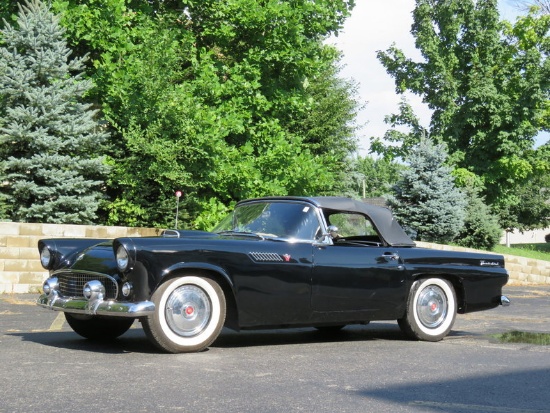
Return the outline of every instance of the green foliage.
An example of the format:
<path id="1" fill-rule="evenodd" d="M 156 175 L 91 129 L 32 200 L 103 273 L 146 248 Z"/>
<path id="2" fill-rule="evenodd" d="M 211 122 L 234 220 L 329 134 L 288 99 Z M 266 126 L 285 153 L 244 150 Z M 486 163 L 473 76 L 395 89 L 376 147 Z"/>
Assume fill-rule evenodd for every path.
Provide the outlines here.
<path id="1" fill-rule="evenodd" d="M 5 195 L 0 193 L 0 221 L 5 220 L 9 220 L 9 209 L 8 211 L 9 206 L 8 201 L 8 197 Z"/>
<path id="2" fill-rule="evenodd" d="M 195 221 L 196 229 L 203 230 L 207 231 L 210 230 L 217 224 L 229 213 L 230 209 L 225 205 L 220 202 L 215 198 L 211 198 L 201 205 L 202 212 Z"/>
<path id="3" fill-rule="evenodd" d="M 485 250 L 491 250 L 499 243 L 503 232 L 498 223 L 498 217 L 493 214 L 489 207 L 485 204 L 483 199 L 479 194 L 479 190 L 474 187 L 468 187 L 463 189 L 467 197 L 466 215 L 464 221 L 464 225 L 454 241 L 457 245 L 470 248 Z"/>
<path id="4" fill-rule="evenodd" d="M 531 230 L 538 228 L 547 228 L 550 224 L 550 192 L 550 145 L 547 144 L 540 147 L 535 150 L 526 152 L 525 159 L 530 163 L 532 173 L 518 185 L 510 195 L 511 200 L 506 206 L 506 208 L 501 208 L 501 220 L 505 222 L 507 228 L 515 228 L 521 231 Z"/>
<path id="5" fill-rule="evenodd" d="M 403 52 L 394 46 L 378 54 L 380 60 L 395 80 L 396 90 L 400 93 L 407 91 L 420 95 L 433 112 L 429 130 L 430 136 L 447 143 L 451 159 L 458 167 L 473 173 L 481 180 L 483 193 L 488 203 L 503 216 L 500 224 L 505 225 L 505 214 L 516 201 L 515 190 L 535 174 L 527 156 L 534 144 L 534 137 L 542 130 L 548 130 L 550 67 L 548 63 L 550 16 L 531 13 L 518 19 L 514 25 L 500 22 L 496 0 L 445 0 L 434 2 L 430 0 L 417 0 L 412 31 L 423 59 L 418 62 L 406 57 Z M 407 150 L 407 140 L 401 137 L 405 145 L 402 149 Z"/>
<path id="6" fill-rule="evenodd" d="M 352 85 L 337 82 L 335 66 L 339 53 L 321 42 L 324 37 L 339 29 L 353 5 L 353 1 L 314 1 L 282 2 L 274 0 L 260 3 L 250 0 L 183 2 L 129 2 L 122 0 L 92 0 L 83 4 L 77 0 L 58 1 L 53 4 L 62 15 L 76 50 L 90 53 L 91 61 L 88 71 L 97 85 L 93 95 L 100 101 L 112 132 L 109 162 L 114 168 L 108 183 L 108 193 L 113 202 L 105 205 L 104 220 L 110 224 L 123 224 L 165 226 L 173 222 L 173 193 L 178 188 L 185 192 L 186 225 L 207 228 L 221 213 L 222 207 L 244 198 L 266 195 L 306 195 L 332 192 L 340 180 L 345 158 L 355 149 L 351 123 L 357 106 L 351 95 Z M 318 119 L 327 118 L 327 127 L 314 129 Z M 329 107 L 335 100 L 341 103 L 339 110 Z"/>
<path id="7" fill-rule="evenodd" d="M 388 203 L 395 215 L 403 226 L 417 231 L 419 240 L 431 242 L 447 243 L 454 239 L 464 224 L 466 201 L 463 193 L 455 187 L 450 168 L 444 166 L 447 156 L 445 144 L 434 144 L 430 138 L 424 138 L 413 149 L 409 154 L 406 160 L 409 167 L 401 172 L 400 179 L 394 188 L 394 195 L 388 198 Z"/>
<path id="8" fill-rule="evenodd" d="M 307 109 L 302 116 L 291 121 L 291 126 L 294 133 L 304 137 L 304 142 L 312 153 L 318 155 L 323 155 L 329 150 L 339 160 L 343 161 L 348 159 L 349 155 L 355 151 L 357 142 L 354 135 L 357 130 L 355 123 L 355 115 L 362 106 L 355 98 L 357 94 L 357 84 L 353 81 L 339 78 L 339 69 L 334 64 L 335 55 L 325 63 L 326 67 L 318 74 L 314 73 L 312 78 L 304 79 L 303 92 L 308 95 Z"/>
<path id="9" fill-rule="evenodd" d="M 106 168 L 99 154 L 106 134 L 94 119 L 97 111 L 92 110 L 90 104 L 84 103 L 84 96 L 92 86 L 90 81 L 82 79 L 80 72 L 83 68 L 82 59 L 69 59 L 70 52 L 64 38 L 64 30 L 59 24 L 58 18 L 51 13 L 47 5 L 35 0 L 20 8 L 16 28 L 6 22 L 2 32 L 4 44 L 0 49 L 0 93 L 5 98 L 2 102 L 3 124 L 0 130 L 0 148 L 3 183 L 0 189 L 8 204 L 8 216 L 13 220 L 28 222 L 73 223 L 90 223 L 94 221 L 99 202 L 103 195 L 99 190 Z"/>
<path id="10" fill-rule="evenodd" d="M 371 145 L 370 152 L 380 154 L 387 160 L 404 159 L 414 146 L 418 144 L 422 138 L 429 132 L 420 125 L 420 121 L 413 109 L 405 98 L 401 98 L 399 105 L 399 112 L 385 117 L 384 122 L 391 127 L 384 135 L 383 138 L 371 137 Z"/>
<path id="11" fill-rule="evenodd" d="M 381 197 L 387 195 L 392 191 L 392 187 L 396 184 L 399 179 L 400 173 L 405 169 L 405 165 L 383 158 L 378 159 L 368 156 L 357 158 L 355 167 L 361 178 L 357 183 L 358 193 L 365 198 Z"/>
<path id="12" fill-rule="evenodd" d="M 5 21 L 11 22 L 16 14 L 18 10 L 18 2 L 12 1 L 4 1 L 0 3 L 0 28 L 3 28 L 5 25 Z"/>

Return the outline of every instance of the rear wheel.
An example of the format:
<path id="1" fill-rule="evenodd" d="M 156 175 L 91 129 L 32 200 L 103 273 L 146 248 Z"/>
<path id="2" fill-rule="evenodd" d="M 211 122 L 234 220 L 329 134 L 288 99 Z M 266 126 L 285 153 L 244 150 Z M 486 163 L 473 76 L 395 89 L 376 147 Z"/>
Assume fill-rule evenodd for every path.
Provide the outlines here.
<path id="1" fill-rule="evenodd" d="M 216 282 L 208 278 L 193 276 L 187 276 L 170 280 L 161 285 L 153 295 L 152 299 L 155 304 L 155 310 L 154 314 L 142 320 L 144 330 L 149 339 L 162 350 L 173 353 L 194 352 L 202 350 L 209 346 L 218 336 L 224 324 L 226 313 L 226 304 L 225 297 L 221 288 Z"/>
<path id="2" fill-rule="evenodd" d="M 115 319 L 111 318 L 103 318 L 84 315 L 65 313 L 65 317 L 68 324 L 77 334 L 88 339 L 95 340 L 111 340 L 116 338 L 125 333 L 130 328 L 134 321 L 132 318 L 119 318 Z"/>
<path id="3" fill-rule="evenodd" d="M 415 281 L 412 285 L 408 300 L 406 313 L 404 318 L 398 320 L 398 323 L 403 332 L 414 339 L 426 341 L 438 341 L 444 338 L 450 331 L 454 323 L 457 311 L 456 294 L 450 282 L 444 279 L 436 278 L 429 278 Z"/>

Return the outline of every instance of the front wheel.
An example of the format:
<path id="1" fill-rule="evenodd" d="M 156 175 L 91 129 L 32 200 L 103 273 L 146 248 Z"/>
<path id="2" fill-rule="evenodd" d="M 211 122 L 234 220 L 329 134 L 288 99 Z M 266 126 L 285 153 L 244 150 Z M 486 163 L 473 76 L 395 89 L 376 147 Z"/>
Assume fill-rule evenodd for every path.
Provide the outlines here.
<path id="1" fill-rule="evenodd" d="M 429 278 L 415 281 L 412 285 L 408 300 L 406 312 L 405 316 L 397 321 L 403 332 L 413 339 L 433 342 L 442 340 L 450 331 L 454 323 L 457 311 L 456 294 L 451 283 L 444 279 L 436 278 Z"/>
<path id="2" fill-rule="evenodd" d="M 76 333 L 85 338 L 93 340 L 113 340 L 126 332 L 130 328 L 134 321 L 132 318 L 104 318 L 82 315 L 65 313 L 65 317 L 68 324 Z"/>
<path id="3" fill-rule="evenodd" d="M 226 301 L 221 287 L 212 279 L 193 276 L 186 276 L 170 280 L 161 285 L 153 295 L 152 299 L 155 304 L 155 310 L 154 314 L 142 320 L 144 330 L 148 338 L 159 348 L 171 353 L 195 352 L 205 349 L 217 338 L 224 324 L 226 313 Z"/>

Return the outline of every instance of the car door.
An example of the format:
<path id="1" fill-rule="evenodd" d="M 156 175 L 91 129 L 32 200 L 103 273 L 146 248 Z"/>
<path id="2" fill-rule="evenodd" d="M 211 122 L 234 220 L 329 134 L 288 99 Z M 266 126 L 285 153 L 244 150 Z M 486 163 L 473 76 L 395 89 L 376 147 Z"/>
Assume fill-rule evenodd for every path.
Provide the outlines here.
<path id="1" fill-rule="evenodd" d="M 343 313 L 361 313 L 361 317 L 393 318 L 405 304 L 408 287 L 405 281 L 405 268 L 399 254 L 399 248 L 384 246 L 367 217 L 359 214 L 340 214 L 337 216 L 327 217 L 342 226 L 336 239 L 332 245 L 317 245 L 313 252 L 312 291 L 312 308 L 314 312 L 330 313 L 340 312 L 344 318 L 352 316 Z"/>
<path id="2" fill-rule="evenodd" d="M 235 263 L 234 278 L 239 305 L 239 316 L 241 327 L 289 325 L 304 323 L 310 318 L 311 310 L 310 298 L 311 294 L 312 246 L 310 243 L 265 242 L 250 243 L 246 257 Z"/>

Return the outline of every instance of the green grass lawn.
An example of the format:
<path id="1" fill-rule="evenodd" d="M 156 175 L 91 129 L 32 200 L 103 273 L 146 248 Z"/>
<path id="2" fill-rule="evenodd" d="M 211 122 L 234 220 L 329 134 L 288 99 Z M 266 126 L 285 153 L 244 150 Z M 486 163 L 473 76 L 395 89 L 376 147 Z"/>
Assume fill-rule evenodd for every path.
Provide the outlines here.
<path id="1" fill-rule="evenodd" d="M 538 243 L 536 244 L 512 244 L 510 248 L 503 245 L 499 245 L 494 248 L 493 252 L 530 258 L 547 261 L 550 261 L 550 243 Z"/>
<path id="2" fill-rule="evenodd" d="M 550 345 L 550 334 L 546 333 L 536 333 L 516 331 L 512 331 L 507 333 L 492 335 L 499 341 L 505 343 L 524 343 L 547 346 Z"/>

